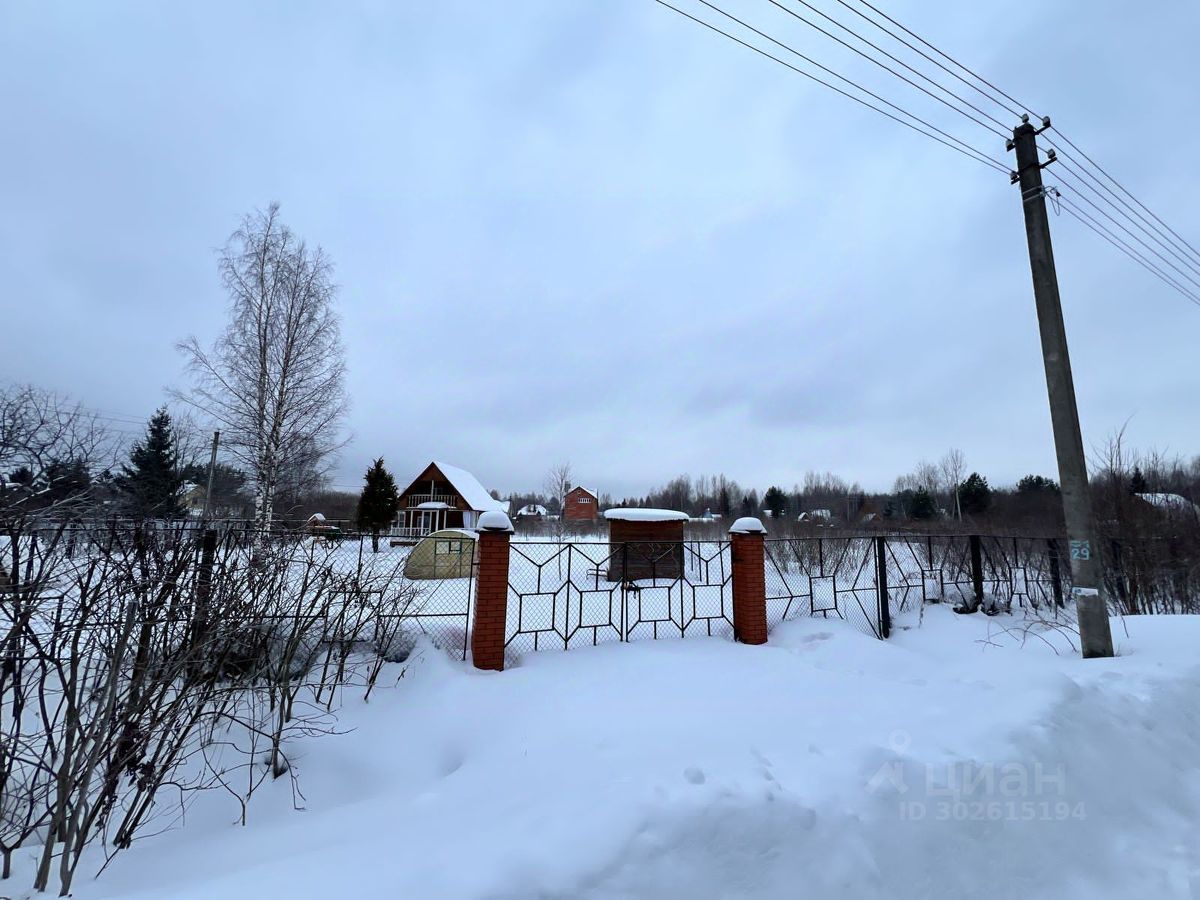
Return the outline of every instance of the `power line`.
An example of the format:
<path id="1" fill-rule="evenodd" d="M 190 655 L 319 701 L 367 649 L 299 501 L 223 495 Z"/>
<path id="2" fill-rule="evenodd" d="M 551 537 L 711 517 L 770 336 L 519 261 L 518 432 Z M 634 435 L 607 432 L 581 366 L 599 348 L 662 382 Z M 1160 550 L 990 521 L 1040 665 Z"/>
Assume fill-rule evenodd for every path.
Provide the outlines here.
<path id="1" fill-rule="evenodd" d="M 1199 252 L 1060 131 L 1059 138 L 1087 162 L 1071 165 L 1071 156 L 1054 147 L 1054 153 L 1063 168 L 1080 180 L 1069 183 L 1081 200 L 1189 282 L 1200 288 Z M 732 14 L 708 0 L 696 0 L 704 6 L 901 115 L 904 119 L 776 56 L 770 52 L 664 0 L 654 2 L 829 89 L 996 170 L 1010 171 L 983 151 L 945 131 Z M 825 28 L 777 0 L 767 2 L 982 127 L 1007 139 L 1007 135 Z M 853 29 L 804 0 L 794 0 L 853 37 L 1003 129 L 1005 124 L 937 81 L 892 54 Z M 1200 302 L 1193 292 L 1074 204 L 1069 213 L 1193 302 Z M 866 0 L 857 1 L 1018 108 L 1033 110 Z M 1001 108 L 1016 113 L 1011 107 L 968 80 L 876 20 L 842 0 L 838 3 Z M 1084 196 L 1087 190 L 1118 213 L 1116 218 Z M 1119 194 L 1088 170 L 1089 165 L 1125 195 Z M 1126 221 L 1145 234 L 1156 247 L 1144 240 L 1125 224 Z M 1148 219 L 1125 200 L 1126 196 L 1152 219 Z M 1187 268 L 1182 268 L 1156 248 L 1160 248 Z"/>
<path id="2" fill-rule="evenodd" d="M 863 5 L 875 12 L 887 21 L 918 41 L 943 58 L 996 92 L 1018 107 L 1027 111 L 1035 118 L 1042 119 L 1040 115 L 1036 114 L 1030 106 L 1022 103 L 954 58 L 879 9 L 866 0 L 857 0 Z"/>
<path id="3" fill-rule="evenodd" d="M 835 0 L 841 5 L 922 57 L 940 68 L 990 101 L 1018 118 L 1022 115 L 1021 109 L 1015 108 L 996 98 L 994 94 L 984 90 L 961 75 L 940 61 L 929 55 L 868 15 L 851 5 L 845 0 Z M 971 73 L 978 80 L 983 80 Z"/>
<path id="4" fill-rule="evenodd" d="M 665 0 L 654 0 L 658 4 L 767 58 L 823 86 L 958 152 L 995 169 L 1008 173 L 1009 168 L 974 148 L 966 149 L 958 145 L 920 128 L 814 75 L 775 56 L 762 48 L 741 39 L 702 19 L 676 7 Z M 916 121 L 924 121 L 910 113 L 903 113 Z M 723 14 L 735 21 L 742 21 L 719 9 Z M 865 88 L 854 86 L 865 93 L 869 93 Z M 959 144 L 964 143 L 955 138 L 951 138 Z M 797 51 L 790 51 L 801 57 Z M 758 31 L 747 25 L 751 30 Z"/>
<path id="5" fill-rule="evenodd" d="M 1083 171 L 1080 175 L 1093 183 L 1123 206 L 1129 212 L 1121 214 L 1126 215 L 1132 213 L 1134 217 L 1154 232 L 1164 247 L 1168 247 L 1176 256 L 1180 252 L 1190 257 L 1183 261 L 1190 265 L 1195 265 L 1200 259 L 1200 254 L 1177 234 L 1134 196 L 1114 181 L 1126 195 L 1131 198 L 1181 243 L 1174 241 L 1152 222 L 1145 217 L 1126 200 L 1098 178 L 1089 172 Z M 1048 144 L 1061 159 L 1071 160 L 1073 157 L 1063 152 L 1060 147 L 1056 147 L 1046 139 Z M 1093 167 L 1111 180 L 1107 173 L 1093 162 L 1081 151 L 1075 148 Z M 1117 208 L 1116 204 L 1102 195 L 1097 191 L 1093 191 L 1112 207 Z M 1080 167 L 1086 170 L 1086 165 L 1080 162 Z M 1074 148 L 1074 145 L 1067 141 L 1063 140 Z M 1147 229 L 1139 225 L 1144 232 Z M 1187 254 L 1190 249 L 1192 254 Z M 1061 132 L 1057 132 L 1061 138 Z M 1190 258 L 1193 255 L 1195 259 Z"/>
<path id="6" fill-rule="evenodd" d="M 856 32 L 804 0 L 795 1 L 813 11 L 927 82 L 953 97 L 961 103 L 978 113 L 999 127 L 999 131 L 967 112 L 952 104 L 856 47 L 850 44 L 776 0 L 767 1 L 817 31 L 835 41 L 962 115 L 1003 138 L 1007 138 L 1005 123 L 987 113 L 965 99 Z"/>
<path id="7" fill-rule="evenodd" d="M 698 0 L 698 2 L 754 33 L 768 40 L 822 71 L 836 78 L 902 114 L 916 121 L 975 155 L 986 157 L 985 153 L 883 97 L 811 58 L 793 47 L 764 32 L 706 0 Z M 996 162 L 995 165 L 1002 168 L 1002 164 Z"/>
<path id="8" fill-rule="evenodd" d="M 1080 185 L 1069 179 L 1066 183 L 1070 184 L 1076 191 L 1077 198 L 1087 204 L 1099 214 L 1140 244 L 1147 250 L 1173 269 L 1181 276 L 1189 281 L 1198 288 L 1200 288 L 1200 280 L 1193 276 L 1198 275 L 1194 270 L 1190 273 L 1181 269 L 1156 249 L 1148 244 L 1126 225 L 1120 222 L 1104 210 L 1082 193 Z M 1058 176 L 1064 176 L 1061 171 Z"/>
<path id="9" fill-rule="evenodd" d="M 1090 216 L 1076 208 L 1066 198 L 1059 196 L 1058 200 L 1063 210 L 1152 273 L 1158 278 L 1200 307 L 1200 297 L 1192 293 L 1165 274 L 1133 249 Z"/>
<path id="10" fill-rule="evenodd" d="M 1122 211 L 1110 200 L 1094 190 L 1089 183 L 1085 186 L 1135 225 L 1169 253 L 1193 271 L 1200 260 L 1200 252 L 1064 134 L 1055 128 L 1059 139 L 1081 157 L 1080 172 L 1069 165 L 1065 166 L 1080 178 L 1092 182 L 1122 205 L 1129 213 Z M 861 4 L 935 53 L 1012 103 L 1024 109 L 1037 118 L 1042 118 L 1027 104 L 1022 103 L 999 87 L 887 14 L 867 0 L 856 0 Z M 1005 104 L 968 82 L 876 20 L 856 9 L 846 0 L 835 0 L 842 6 L 869 22 L 912 50 L 1001 106 Z M 1115 220 L 1104 214 L 1144 246 L 1190 281 L 1195 280 Z M 1117 192 L 1087 170 L 1089 165 L 1122 193 Z M 1072 157 L 1059 148 L 1054 148 L 1061 164 Z M 1141 212 L 1127 201 L 1126 197 L 1139 207 Z M 805 0 L 797 0 L 810 8 Z"/>
<path id="11" fill-rule="evenodd" d="M 1057 133 L 1064 141 L 1107 178 L 1181 242 L 1194 254 L 1200 259 L 1200 252 L 1180 236 L 1139 200 L 1111 175 L 1072 142 L 1060 130 L 1055 129 Z"/>

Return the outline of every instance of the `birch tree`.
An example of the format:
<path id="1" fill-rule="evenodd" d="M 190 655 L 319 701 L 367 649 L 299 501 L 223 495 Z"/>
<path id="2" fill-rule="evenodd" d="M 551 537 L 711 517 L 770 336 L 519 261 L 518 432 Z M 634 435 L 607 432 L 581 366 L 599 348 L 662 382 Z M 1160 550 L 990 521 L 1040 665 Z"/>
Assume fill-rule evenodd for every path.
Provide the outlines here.
<path id="1" fill-rule="evenodd" d="M 950 493 L 950 499 L 953 505 L 952 511 L 959 521 L 963 520 L 960 496 L 960 487 L 966 474 L 965 456 L 960 449 L 952 448 L 940 460 L 939 465 L 945 487 Z"/>
<path id="2" fill-rule="evenodd" d="M 281 222 L 277 203 L 247 216 L 222 251 L 219 265 L 222 282 L 230 300 L 228 325 L 210 349 L 205 350 L 193 336 L 179 344 L 193 378 L 193 391 L 177 395 L 219 422 L 225 447 L 244 465 L 253 489 L 255 527 L 263 532 L 271 527 L 281 474 L 296 466 L 302 457 L 326 465 L 344 442 L 339 429 L 345 408 L 344 361 L 330 260 L 320 248 L 311 248 Z"/>

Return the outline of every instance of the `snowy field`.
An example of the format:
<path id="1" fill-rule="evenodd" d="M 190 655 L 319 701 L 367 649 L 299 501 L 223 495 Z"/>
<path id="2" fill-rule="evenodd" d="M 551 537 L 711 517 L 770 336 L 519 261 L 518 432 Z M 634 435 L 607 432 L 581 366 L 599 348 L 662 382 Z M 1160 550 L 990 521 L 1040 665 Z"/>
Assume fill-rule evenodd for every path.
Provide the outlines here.
<path id="1" fill-rule="evenodd" d="M 81 900 L 321 898 L 736 897 L 793 898 L 1191 898 L 1200 896 L 1200 664 L 1200 617 L 1113 620 L 1120 657 L 1082 662 L 1056 629 L 1029 628 L 1019 617 L 957 616 L 939 604 L 899 617 L 892 641 L 877 641 L 842 621 L 802 618 L 779 625 L 764 648 L 704 638 L 605 645 L 525 656 L 506 673 L 480 672 L 427 647 L 403 669 L 392 664 L 369 704 L 349 698 L 338 723 L 348 733 L 302 739 L 291 751 L 301 796 L 284 777 L 256 793 L 244 828 L 235 802 L 214 792 L 200 797 L 181 828 L 141 840 L 93 881 L 99 855 L 86 858 L 73 894 Z"/>

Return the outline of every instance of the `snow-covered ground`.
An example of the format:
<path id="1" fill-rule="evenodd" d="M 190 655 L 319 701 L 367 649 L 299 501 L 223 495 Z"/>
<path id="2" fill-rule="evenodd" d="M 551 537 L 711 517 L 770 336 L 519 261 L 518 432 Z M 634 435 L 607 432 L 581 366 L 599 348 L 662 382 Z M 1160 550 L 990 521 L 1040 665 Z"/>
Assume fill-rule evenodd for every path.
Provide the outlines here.
<path id="1" fill-rule="evenodd" d="M 74 896 L 82 899 L 239 898 L 817 897 L 822 898 L 1200 898 L 1200 617 L 1158 617 L 1114 622 L 1119 658 L 1083 662 L 1056 630 L 1026 632 L 1019 618 L 955 615 L 942 605 L 900 618 L 893 640 L 881 642 L 838 620 L 800 619 L 780 624 L 764 648 L 705 638 L 604 645 L 526 657 L 504 673 L 482 673 L 427 647 L 366 704 L 349 699 L 338 724 L 350 733 L 308 739 L 291 750 L 302 798 L 284 777 L 253 798 L 247 827 L 238 826 L 236 804 L 213 792 L 191 807 L 184 827 L 140 841 L 93 881 L 98 855 L 81 867 Z"/>

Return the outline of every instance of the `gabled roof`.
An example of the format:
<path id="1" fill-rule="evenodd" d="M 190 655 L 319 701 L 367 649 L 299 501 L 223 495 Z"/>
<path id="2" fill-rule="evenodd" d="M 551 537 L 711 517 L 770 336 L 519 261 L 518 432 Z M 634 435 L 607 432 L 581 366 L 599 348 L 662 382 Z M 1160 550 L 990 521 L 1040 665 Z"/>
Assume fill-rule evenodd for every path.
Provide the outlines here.
<path id="1" fill-rule="evenodd" d="M 581 485 L 576 485 L 566 492 L 568 496 L 575 491 L 584 491 L 593 497 L 598 499 L 598 495 L 593 491 Z"/>
<path id="2" fill-rule="evenodd" d="M 436 467 L 472 509 L 479 512 L 494 511 L 508 512 L 509 506 L 508 501 L 497 500 L 490 495 L 473 474 L 463 469 L 434 460 L 432 464 Z"/>

